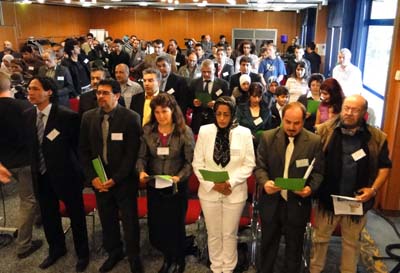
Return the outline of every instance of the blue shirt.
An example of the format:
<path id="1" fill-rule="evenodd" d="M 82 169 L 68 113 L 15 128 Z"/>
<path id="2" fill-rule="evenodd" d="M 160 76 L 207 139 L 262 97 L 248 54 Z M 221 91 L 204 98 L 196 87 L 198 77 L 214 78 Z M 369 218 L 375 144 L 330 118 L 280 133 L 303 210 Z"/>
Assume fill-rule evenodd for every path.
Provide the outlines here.
<path id="1" fill-rule="evenodd" d="M 268 79 L 273 76 L 273 77 L 278 78 L 278 76 L 282 75 L 286 75 L 286 69 L 284 63 L 281 58 L 278 57 L 274 59 L 266 58 L 260 63 L 258 72 L 260 73 L 258 74 L 263 74 L 263 76 L 266 82 L 268 82 Z"/>

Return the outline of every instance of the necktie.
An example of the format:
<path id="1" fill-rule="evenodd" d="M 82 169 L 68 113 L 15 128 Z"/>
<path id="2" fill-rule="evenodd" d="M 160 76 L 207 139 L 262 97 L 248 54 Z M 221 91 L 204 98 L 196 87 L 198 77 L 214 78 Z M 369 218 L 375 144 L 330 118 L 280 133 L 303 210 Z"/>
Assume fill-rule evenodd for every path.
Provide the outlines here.
<path id="1" fill-rule="evenodd" d="M 39 145 L 38 149 L 39 163 L 39 173 L 43 175 L 46 171 L 47 170 L 43 153 L 42 146 L 43 139 L 44 133 L 44 129 L 45 129 L 43 120 L 44 114 L 41 112 L 40 111 L 37 115 L 36 125 L 37 129 L 37 134 Z"/>
<path id="2" fill-rule="evenodd" d="M 217 71 L 218 78 L 222 78 L 222 73 L 221 75 L 222 70 L 222 66 L 220 63 L 218 66 L 218 73 Z"/>
<path id="3" fill-rule="evenodd" d="M 288 174 L 289 168 L 290 163 L 294 148 L 294 139 L 293 137 L 289 137 L 289 143 L 286 148 L 285 157 L 285 164 L 284 169 L 283 178 L 288 178 Z M 281 190 L 281 195 L 287 202 L 288 197 L 287 196 L 287 190 Z"/>
<path id="4" fill-rule="evenodd" d="M 209 86 L 210 80 L 205 80 L 204 82 L 206 83 L 204 87 L 204 92 L 209 93 Z"/>
<path id="5" fill-rule="evenodd" d="M 103 159 L 105 164 L 108 164 L 107 155 L 107 143 L 109 127 L 109 123 L 108 118 L 109 120 L 109 115 L 107 114 L 105 114 L 103 118 L 102 124 L 101 125 L 102 129 L 103 147 Z"/>

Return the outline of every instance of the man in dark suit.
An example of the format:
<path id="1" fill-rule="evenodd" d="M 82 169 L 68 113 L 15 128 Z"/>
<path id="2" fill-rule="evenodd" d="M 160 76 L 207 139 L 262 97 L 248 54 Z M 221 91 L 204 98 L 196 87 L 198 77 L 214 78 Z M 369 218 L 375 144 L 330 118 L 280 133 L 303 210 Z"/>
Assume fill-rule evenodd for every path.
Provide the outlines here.
<path id="1" fill-rule="evenodd" d="M 234 73 L 234 69 L 233 65 L 227 63 L 226 60 L 227 58 L 225 49 L 217 49 L 217 54 L 215 66 L 215 76 L 218 78 L 223 79 L 229 82 L 231 77 Z"/>
<path id="2" fill-rule="evenodd" d="M 89 263 L 89 251 L 85 215 L 82 196 L 83 182 L 83 173 L 79 163 L 77 149 L 79 137 L 79 118 L 78 114 L 62 106 L 57 106 L 57 86 L 53 79 L 46 77 L 33 77 L 28 86 L 29 101 L 36 106 L 26 112 L 29 132 L 29 137 L 32 141 L 33 152 L 31 164 L 34 182 L 37 189 L 37 195 L 41 211 L 43 226 L 49 247 L 48 257 L 39 265 L 40 269 L 45 269 L 54 264 L 58 259 L 66 254 L 65 239 L 59 212 L 59 200 L 63 201 L 69 214 L 73 234 L 75 249 L 78 259 L 76 266 L 76 271 L 83 272 Z"/>
<path id="3" fill-rule="evenodd" d="M 184 115 L 186 112 L 188 102 L 187 101 L 188 94 L 187 89 L 187 84 L 186 80 L 182 77 L 175 74 L 171 72 L 171 66 L 170 59 L 165 56 L 159 56 L 156 60 L 156 65 L 162 76 L 161 80 L 160 91 L 165 92 L 169 94 L 174 96 Z"/>
<path id="4" fill-rule="evenodd" d="M 262 261 L 258 272 L 267 273 L 272 273 L 279 247 L 279 243 L 282 233 L 285 237 L 286 251 L 284 272 L 291 273 L 298 273 L 301 265 L 301 261 L 305 228 L 310 216 L 311 204 L 310 194 L 317 190 L 322 180 L 323 164 L 320 137 L 303 128 L 306 112 L 305 106 L 298 102 L 294 102 L 285 106 L 283 110 L 283 126 L 265 132 L 261 137 L 257 152 L 257 165 L 255 171 L 257 181 L 264 189 L 259 201 L 262 231 L 261 252 Z M 303 178 L 310 165 L 314 166 L 311 174 L 306 181 L 304 187 L 298 191 L 291 191 L 283 189 L 274 184 L 277 177 L 292 178 Z"/>
<path id="5" fill-rule="evenodd" d="M 58 89 L 57 91 L 58 99 L 58 104 L 63 106 L 70 107 L 70 103 L 69 100 L 70 96 L 75 97 L 78 95 L 75 90 L 74 87 L 71 75 L 67 67 L 57 64 L 56 56 L 53 51 L 47 51 L 42 54 L 43 61 L 45 62 L 45 65 L 40 67 L 38 72 L 38 76 L 43 77 L 47 76 L 51 78 L 56 81 Z"/>
<path id="6" fill-rule="evenodd" d="M 79 112 L 80 117 L 82 117 L 83 113 L 91 109 L 98 108 L 96 93 L 98 83 L 106 77 L 106 72 L 104 69 L 95 67 L 91 70 L 90 75 L 90 80 L 91 90 L 82 94 L 80 97 L 79 104 L 79 109 L 78 114 Z"/>
<path id="7" fill-rule="evenodd" d="M 137 211 L 137 204 L 138 176 L 134 167 L 136 163 L 142 131 L 138 114 L 118 104 L 121 91 L 119 83 L 113 80 L 101 80 L 98 85 L 96 93 L 99 107 L 88 111 L 83 115 L 81 127 L 80 144 L 81 157 L 86 177 L 91 183 L 95 190 L 97 205 L 103 232 L 103 245 L 109 256 L 99 270 L 101 272 L 109 272 L 124 256 L 123 245 L 121 238 L 119 220 L 121 220 L 123 225 L 125 247 L 132 273 L 143 272 L 142 264 L 139 256 L 140 246 L 139 225 Z M 108 180 L 102 182 L 92 164 L 92 160 L 101 157 Z"/>
<path id="8" fill-rule="evenodd" d="M 151 114 L 150 102 L 153 97 L 158 95 L 160 91 L 159 92 L 159 88 L 161 81 L 161 74 L 159 70 L 152 68 L 148 68 L 143 71 L 143 82 L 144 92 L 138 94 L 132 97 L 131 108 L 134 111 L 139 114 L 142 126 L 149 122 Z"/>
<path id="9" fill-rule="evenodd" d="M 192 81 L 189 88 L 190 96 L 193 110 L 191 127 L 194 134 L 198 134 L 199 129 L 201 125 L 209 124 L 214 122 L 215 118 L 213 109 L 215 101 L 218 97 L 228 95 L 228 84 L 225 80 L 221 79 L 215 77 L 215 68 L 214 64 L 212 60 L 206 59 L 201 63 L 201 69 L 202 77 Z"/>
<path id="10" fill-rule="evenodd" d="M 240 59 L 240 63 L 239 72 L 231 76 L 230 81 L 229 87 L 230 89 L 230 94 L 232 94 L 233 89 L 240 86 L 240 82 L 239 80 L 241 75 L 243 74 L 247 74 L 250 76 L 252 84 L 254 82 L 258 82 L 262 83 L 262 80 L 260 75 L 256 73 L 251 72 L 252 64 L 252 60 L 250 57 L 244 56 Z"/>

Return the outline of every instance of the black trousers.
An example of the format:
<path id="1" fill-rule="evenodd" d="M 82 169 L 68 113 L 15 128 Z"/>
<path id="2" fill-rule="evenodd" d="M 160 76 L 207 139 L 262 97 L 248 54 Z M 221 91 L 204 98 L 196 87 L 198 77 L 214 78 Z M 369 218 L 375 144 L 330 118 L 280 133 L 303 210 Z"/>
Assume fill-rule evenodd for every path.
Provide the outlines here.
<path id="1" fill-rule="evenodd" d="M 61 217 L 59 210 L 59 199 L 64 202 L 67 212 L 71 221 L 71 226 L 75 250 L 78 258 L 85 258 L 89 257 L 89 252 L 87 231 L 84 207 L 83 203 L 82 190 L 71 188 L 61 193 L 56 192 L 48 175 L 46 173 L 43 175 L 39 175 L 37 188 L 38 190 L 38 199 L 40 206 L 43 226 L 46 238 L 49 245 L 49 256 L 56 256 L 65 251 L 65 238 L 62 226 Z"/>
<path id="2" fill-rule="evenodd" d="M 296 273 L 300 272 L 302 259 L 303 246 L 305 227 L 305 225 L 295 225 L 290 223 L 292 222 L 287 216 L 287 204 L 285 200 L 281 198 L 278 205 L 278 211 L 273 219 L 266 219 L 263 216 L 263 211 L 268 208 L 263 208 L 263 202 L 260 203 L 261 228 L 262 232 L 260 260 L 260 267 L 258 272 L 263 273 L 274 273 L 274 266 L 278 252 L 281 236 L 284 235 L 285 241 L 285 246 L 284 269 L 282 272 L 291 273 Z"/>
<path id="3" fill-rule="evenodd" d="M 123 244 L 121 238 L 119 219 L 121 220 L 123 229 L 124 239 L 127 257 L 132 261 L 138 257 L 140 252 L 140 234 L 137 207 L 137 187 L 129 183 L 122 182 L 120 185 L 116 185 L 107 192 L 101 192 L 95 191 L 96 195 L 97 205 L 102 228 L 103 242 L 103 246 L 110 256 L 115 255 L 123 251 Z"/>
<path id="4" fill-rule="evenodd" d="M 186 236 L 185 227 L 185 219 L 187 207 L 187 195 L 185 187 L 179 187 L 178 193 L 172 195 L 172 188 L 156 189 L 148 185 L 147 189 L 148 199 L 148 218 L 149 238 L 152 245 L 160 251 L 161 251 L 166 258 L 179 262 L 183 262 L 185 257 L 185 240 Z M 177 184 L 183 186 L 186 182 L 182 181 Z"/>

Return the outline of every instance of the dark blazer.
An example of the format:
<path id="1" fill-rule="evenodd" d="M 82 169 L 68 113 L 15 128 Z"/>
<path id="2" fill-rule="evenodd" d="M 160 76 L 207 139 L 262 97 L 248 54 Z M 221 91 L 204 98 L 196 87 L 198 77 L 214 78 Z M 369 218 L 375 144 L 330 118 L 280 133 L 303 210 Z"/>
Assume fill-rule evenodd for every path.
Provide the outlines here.
<path id="1" fill-rule="evenodd" d="M 130 104 L 130 109 L 136 112 L 139 116 L 141 125 L 143 117 L 143 113 L 145 98 L 145 92 L 143 92 L 138 94 L 137 94 L 132 97 L 131 106 Z"/>
<path id="2" fill-rule="evenodd" d="M 221 78 L 225 80 L 229 83 L 230 81 L 231 76 L 234 74 L 234 69 L 233 65 L 232 65 L 225 63 L 222 69 L 221 74 Z M 215 69 L 216 67 L 215 76 L 218 77 L 218 63 L 215 63 Z"/>
<path id="3" fill-rule="evenodd" d="M 79 115 L 71 110 L 65 107 L 52 104 L 49 116 L 46 125 L 42 144 L 42 148 L 48 175 L 53 187 L 56 192 L 57 196 L 63 196 L 68 192 L 82 191 L 84 178 L 78 157 L 79 123 Z M 37 183 L 38 167 L 38 144 L 36 125 L 37 112 L 36 107 L 30 109 L 25 112 L 29 134 L 30 144 L 33 148 L 33 152 L 31 159 L 32 170 L 34 183 Z M 49 134 L 54 132 L 59 133 L 52 141 Z"/>
<path id="4" fill-rule="evenodd" d="M 91 109 L 97 108 L 98 104 L 97 101 L 97 97 L 95 93 L 95 90 L 91 90 L 91 91 L 83 93 L 80 97 L 79 102 L 79 108 L 78 112 L 80 116 L 81 118 L 83 114 L 83 113 Z"/>
<path id="5" fill-rule="evenodd" d="M 230 81 L 229 87 L 230 89 L 230 95 L 231 95 L 234 88 L 240 86 L 240 82 L 239 79 L 241 75 L 241 73 L 240 72 L 231 76 Z M 260 75 L 252 72 L 251 71 L 249 75 L 251 79 L 251 82 L 258 82 L 262 83 Z"/>
<path id="6" fill-rule="evenodd" d="M 56 67 L 54 79 L 56 81 L 58 90 L 57 89 L 58 101 L 59 105 L 62 105 L 68 107 L 70 106 L 69 99 L 71 94 L 74 98 L 75 97 L 77 96 L 73 83 L 71 75 L 68 68 L 62 65 L 57 65 Z M 41 66 L 38 72 L 38 76 L 42 77 L 46 76 L 47 66 Z"/>
<path id="7" fill-rule="evenodd" d="M 186 64 L 186 58 L 183 54 L 178 51 L 176 56 L 175 59 L 175 63 L 178 70 L 181 66 L 187 65 Z"/>
<path id="8" fill-rule="evenodd" d="M 107 172 L 108 178 L 112 178 L 117 185 L 126 184 L 128 183 L 138 185 L 134 182 L 138 179 L 135 166 L 140 145 L 140 138 L 142 131 L 138 114 L 118 104 L 115 109 L 113 116 L 110 122 L 109 132 L 107 141 L 108 161 Z M 102 118 L 100 112 L 100 108 L 95 108 L 84 113 L 82 118 L 79 148 L 86 177 L 88 181 L 92 181 L 97 175 L 92 165 L 92 159 L 96 158 L 100 155 L 102 157 L 103 144 L 101 126 Z M 122 134 L 122 140 L 114 140 L 114 133 Z"/>
<path id="9" fill-rule="evenodd" d="M 166 92 L 174 96 L 184 115 L 185 115 L 187 107 L 188 107 L 188 99 L 187 99 L 189 94 L 188 92 L 188 88 L 186 80 L 182 77 L 171 72 L 166 83 L 164 92 Z M 171 87 L 175 91 L 172 93 Z"/>
<path id="10" fill-rule="evenodd" d="M 274 180 L 278 177 L 283 177 L 285 161 L 285 154 L 287 143 L 287 138 L 282 128 L 276 128 L 264 132 L 260 139 L 260 142 L 257 151 L 257 165 L 255 171 L 257 182 L 263 187 L 267 180 Z M 295 139 L 295 147 L 290 162 L 288 174 L 289 178 L 303 178 L 308 166 L 297 167 L 297 160 L 308 160 L 309 165 L 315 157 L 316 159 L 313 170 L 306 184 L 311 187 L 313 194 L 317 190 L 323 178 L 323 162 L 321 142 L 320 137 L 312 133 L 304 128 Z M 287 213 L 287 219 L 291 224 L 304 226 L 309 219 L 311 206 L 311 197 L 303 198 L 288 190 Z M 280 192 L 272 194 L 267 194 L 264 190 L 260 200 L 262 211 L 261 213 L 266 222 L 273 221 L 277 219 L 278 206 L 280 202 Z"/>
<path id="11" fill-rule="evenodd" d="M 271 113 L 270 129 L 273 129 L 280 126 L 281 124 L 281 118 L 278 109 L 276 107 L 276 103 L 272 104 L 270 109 Z"/>
<path id="12" fill-rule="evenodd" d="M 79 55 L 78 58 L 78 62 L 74 62 L 69 58 L 64 58 L 62 62 L 62 65 L 66 66 L 68 68 L 71 75 L 75 91 L 74 94 L 81 94 L 82 90 L 81 87 L 83 87 L 90 84 L 90 69 L 88 65 L 88 59 L 85 58 L 85 55 Z M 81 74 L 81 69 L 80 71 L 79 66 L 83 67 L 84 74 L 85 75 Z M 86 60 L 87 63 L 85 63 Z"/>
<path id="13" fill-rule="evenodd" d="M 197 134 L 201 125 L 212 123 L 214 122 L 214 114 L 213 109 L 206 106 L 208 105 L 203 105 L 199 107 L 194 107 L 193 101 L 196 97 L 196 93 L 204 93 L 203 86 L 203 78 L 197 78 L 192 81 L 189 87 L 190 97 L 190 103 L 193 110 L 191 127 L 194 134 Z M 229 89 L 228 88 L 228 82 L 222 79 L 214 78 L 211 94 L 211 99 L 214 100 L 221 96 L 228 96 Z M 218 92 L 221 90 L 223 92 Z"/>

